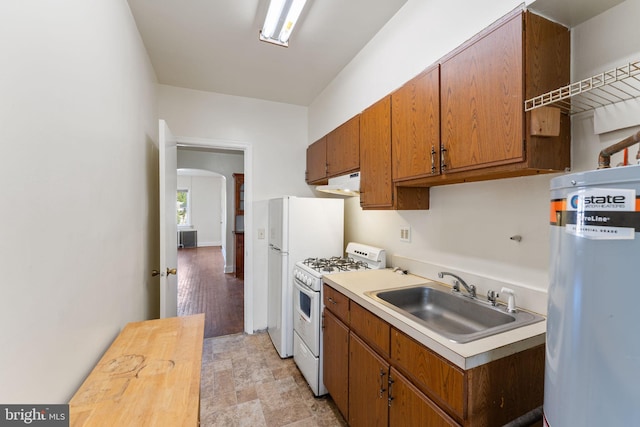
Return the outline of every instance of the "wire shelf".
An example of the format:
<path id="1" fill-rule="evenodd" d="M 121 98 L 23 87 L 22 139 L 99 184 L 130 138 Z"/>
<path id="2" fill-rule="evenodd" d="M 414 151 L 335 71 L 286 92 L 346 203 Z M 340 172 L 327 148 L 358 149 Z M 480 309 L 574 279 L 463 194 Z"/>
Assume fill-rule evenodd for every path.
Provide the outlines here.
<path id="1" fill-rule="evenodd" d="M 560 108 L 562 112 L 571 115 L 595 109 L 607 105 L 640 97 L 640 61 L 636 61 L 614 69 L 568 85 L 525 101 L 525 112 L 544 106 L 552 106 Z"/>

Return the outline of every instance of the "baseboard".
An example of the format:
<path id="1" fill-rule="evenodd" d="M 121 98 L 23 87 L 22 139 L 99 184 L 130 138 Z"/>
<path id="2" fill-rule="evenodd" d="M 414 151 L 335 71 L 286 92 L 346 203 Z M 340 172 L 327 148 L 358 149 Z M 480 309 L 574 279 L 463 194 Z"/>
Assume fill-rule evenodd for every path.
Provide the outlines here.
<path id="1" fill-rule="evenodd" d="M 222 246 L 222 245 L 221 241 L 218 241 L 214 242 L 198 242 L 198 247 L 207 247 L 218 246 Z"/>

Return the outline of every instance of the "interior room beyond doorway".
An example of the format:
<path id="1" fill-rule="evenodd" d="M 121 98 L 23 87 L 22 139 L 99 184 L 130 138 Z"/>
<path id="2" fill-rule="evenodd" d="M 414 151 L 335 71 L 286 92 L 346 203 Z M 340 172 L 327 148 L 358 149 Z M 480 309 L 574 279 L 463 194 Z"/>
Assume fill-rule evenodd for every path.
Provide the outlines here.
<path id="1" fill-rule="evenodd" d="M 178 249 L 178 315 L 183 316 L 200 313 L 205 313 L 205 324 L 204 337 L 207 338 L 239 333 L 243 332 L 244 322 L 244 281 L 235 277 L 233 273 L 224 273 L 221 246 L 209 246 L 207 247 L 185 248 Z"/>

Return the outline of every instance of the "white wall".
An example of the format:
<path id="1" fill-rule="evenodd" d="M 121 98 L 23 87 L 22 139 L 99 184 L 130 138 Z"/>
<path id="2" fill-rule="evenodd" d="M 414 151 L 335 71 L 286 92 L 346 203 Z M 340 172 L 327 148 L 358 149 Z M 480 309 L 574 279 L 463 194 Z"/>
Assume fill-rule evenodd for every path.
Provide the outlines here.
<path id="1" fill-rule="evenodd" d="M 640 14 L 640 0 L 629 0 L 572 29 L 572 80 L 577 81 L 608 70 L 624 65 L 628 62 L 640 60 L 640 28 L 635 20 Z M 610 145 L 616 143 L 639 130 L 638 126 L 595 135 L 593 126 L 594 114 L 590 112 L 577 115 L 572 118 L 572 168 L 577 171 L 589 170 L 597 167 L 598 152 Z M 612 156 L 611 165 L 615 166 L 622 161 L 622 154 Z M 629 149 L 629 159 L 634 161 L 638 146 Z M 636 116 L 640 117 L 639 113 L 636 109 Z"/>
<path id="2" fill-rule="evenodd" d="M 178 175 L 178 190 L 188 190 L 190 197 L 191 228 L 197 230 L 197 243 L 198 247 L 209 246 L 222 246 L 221 226 L 222 214 L 222 190 L 226 180 L 223 175 L 211 176 L 189 175 Z"/>
<path id="3" fill-rule="evenodd" d="M 0 241 L 0 300 L 0 341 L 4 344 L 0 356 L 0 403 L 66 403 L 126 322 L 150 318 L 158 313 L 158 281 L 149 272 L 158 267 L 157 214 L 157 148 L 156 79 L 126 0 L 69 0 L 65 2 L 8 0 L 0 2 L 0 178 L 1 222 Z"/>
<path id="4" fill-rule="evenodd" d="M 362 211 L 357 198 L 349 199 L 346 205 L 346 240 L 358 241 L 386 248 L 392 260 L 394 256 L 405 257 L 516 285 L 518 289 L 528 289 L 539 293 L 544 299 L 548 283 L 548 228 L 549 182 L 553 175 L 434 187 L 431 191 L 431 208 L 427 211 Z M 429 2 L 409 0 L 405 6 L 338 76 L 309 108 L 309 142 L 314 140 L 401 85 L 421 70 L 489 24 L 518 5 L 519 1 L 466 2 L 461 0 L 446 2 Z M 573 39 L 573 75 L 583 78 L 629 56 L 638 57 L 638 27 L 635 22 L 640 0 L 630 0 L 575 29 Z M 594 138 L 591 117 L 573 119 L 573 163 L 575 169 L 595 168 L 598 150 L 632 133 L 628 130 Z M 399 241 L 399 227 L 411 226 L 413 240 L 409 243 Z M 512 235 L 522 235 L 521 243 L 509 239 Z"/>
<path id="5" fill-rule="evenodd" d="M 253 198 L 247 200 L 247 209 L 254 209 L 253 224 L 245 222 L 245 238 L 251 238 L 252 252 L 246 256 L 252 258 L 252 271 L 245 274 L 245 298 L 251 298 L 252 313 L 245 313 L 245 317 L 250 320 L 249 325 L 245 324 L 245 328 L 252 331 L 266 328 L 267 266 L 267 239 L 257 239 L 257 229 L 267 229 L 267 215 L 264 200 L 284 195 L 309 196 L 312 192 L 304 180 L 307 139 L 307 108 L 293 105 L 159 85 L 159 113 L 161 118 L 165 119 L 176 136 L 181 137 L 206 139 L 216 141 L 246 144 L 252 148 L 252 163 L 245 172 L 247 191 Z M 245 215 L 246 222 L 252 217 Z"/>
<path id="6" fill-rule="evenodd" d="M 229 273 L 234 271 L 234 237 L 232 233 L 234 225 L 234 213 L 233 211 L 235 192 L 233 173 L 244 173 L 244 159 L 242 154 L 224 153 L 208 151 L 204 149 L 199 150 L 179 148 L 178 153 L 177 162 L 178 168 L 184 168 L 199 169 L 217 173 L 225 177 L 226 192 L 226 221 L 227 229 L 225 240 L 222 244 L 225 261 L 225 272 Z"/>

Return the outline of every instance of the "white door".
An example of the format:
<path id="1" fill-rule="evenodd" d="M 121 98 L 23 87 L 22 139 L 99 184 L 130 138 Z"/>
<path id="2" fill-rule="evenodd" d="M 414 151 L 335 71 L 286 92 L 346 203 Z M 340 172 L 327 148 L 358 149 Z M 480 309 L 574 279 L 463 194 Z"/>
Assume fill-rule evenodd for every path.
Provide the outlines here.
<path id="1" fill-rule="evenodd" d="M 176 214 L 177 192 L 177 142 L 164 120 L 159 120 L 159 202 L 160 210 L 159 214 L 160 222 L 160 318 L 177 316 L 177 227 Z"/>

